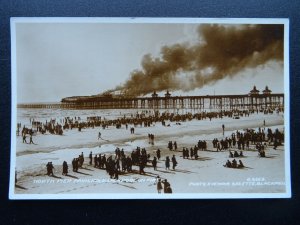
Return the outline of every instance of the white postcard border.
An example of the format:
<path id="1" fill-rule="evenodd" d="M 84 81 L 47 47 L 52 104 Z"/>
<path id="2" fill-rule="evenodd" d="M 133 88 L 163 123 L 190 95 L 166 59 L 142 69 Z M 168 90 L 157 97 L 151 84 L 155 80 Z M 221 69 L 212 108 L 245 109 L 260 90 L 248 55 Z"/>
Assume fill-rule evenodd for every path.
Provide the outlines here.
<path id="1" fill-rule="evenodd" d="M 290 96 L 289 55 L 289 19 L 279 18 L 206 18 L 125 18 L 117 17 L 113 18 L 105 17 L 98 17 L 96 18 L 90 17 L 20 17 L 11 18 L 10 24 L 11 26 L 11 109 L 11 151 L 9 191 L 9 199 L 15 200 L 28 199 L 116 199 L 234 199 L 279 198 L 289 198 L 292 196 L 291 189 L 290 152 Z M 15 184 L 16 150 L 16 120 L 17 116 L 16 112 L 17 104 L 17 83 L 16 74 L 17 70 L 16 45 L 16 23 L 203 23 L 234 24 L 284 24 L 284 111 L 285 147 L 285 193 L 191 193 L 184 193 L 180 194 L 176 193 L 169 195 L 147 194 L 143 193 L 131 194 L 104 193 L 76 194 L 14 194 Z"/>

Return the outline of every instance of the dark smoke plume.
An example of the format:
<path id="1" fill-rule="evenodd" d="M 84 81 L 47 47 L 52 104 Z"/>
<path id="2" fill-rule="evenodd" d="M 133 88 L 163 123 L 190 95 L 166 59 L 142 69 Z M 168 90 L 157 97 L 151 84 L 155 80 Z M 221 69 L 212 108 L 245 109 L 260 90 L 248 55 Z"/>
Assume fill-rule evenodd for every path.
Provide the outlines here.
<path id="1" fill-rule="evenodd" d="M 251 25 L 233 26 L 211 25 L 202 25 L 198 27 L 199 39 L 199 43 L 192 45 L 187 43 L 161 47 L 161 57 L 155 58 L 148 54 L 143 57 L 141 64 L 143 70 L 134 70 L 125 84 L 115 89 L 120 90 L 123 94 L 136 96 L 150 93 L 154 91 L 175 90 L 181 90 L 188 91 L 196 88 L 200 88 L 204 85 L 210 85 L 221 79 L 234 76 L 239 72 L 247 68 L 254 68 L 265 63 L 270 60 L 283 61 L 283 25 Z"/>

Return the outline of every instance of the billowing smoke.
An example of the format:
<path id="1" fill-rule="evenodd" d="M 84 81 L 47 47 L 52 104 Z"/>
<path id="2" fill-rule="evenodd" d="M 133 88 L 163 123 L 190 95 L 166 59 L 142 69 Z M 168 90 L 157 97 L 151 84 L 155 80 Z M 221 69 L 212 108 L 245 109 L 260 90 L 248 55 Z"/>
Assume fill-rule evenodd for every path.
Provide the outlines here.
<path id="1" fill-rule="evenodd" d="M 234 76 L 239 72 L 249 68 L 254 68 L 265 63 L 270 60 L 283 61 L 283 25 L 247 25 L 235 26 L 213 25 L 202 25 L 198 27 L 199 38 L 199 42 L 192 45 L 188 43 L 178 44 L 162 47 L 160 58 L 155 58 L 148 54 L 143 57 L 141 64 L 143 70 L 135 70 L 130 74 L 130 78 L 121 86 L 115 89 L 121 91 L 125 94 L 135 96 L 148 94 L 154 91 L 175 90 L 179 90 L 188 91 L 196 88 L 200 88 L 204 85 L 210 85 L 221 79 Z"/>

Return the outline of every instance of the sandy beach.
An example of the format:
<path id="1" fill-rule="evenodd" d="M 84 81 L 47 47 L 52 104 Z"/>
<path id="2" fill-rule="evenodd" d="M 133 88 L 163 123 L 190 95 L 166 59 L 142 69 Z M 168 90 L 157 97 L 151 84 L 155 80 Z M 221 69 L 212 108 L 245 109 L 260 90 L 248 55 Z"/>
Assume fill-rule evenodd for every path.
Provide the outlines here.
<path id="1" fill-rule="evenodd" d="M 194 120 L 183 122 L 179 125 L 174 122 L 167 122 L 168 126 L 163 126 L 159 122 L 150 127 L 143 127 L 137 126 L 133 135 L 123 125 L 120 129 L 110 126 L 106 130 L 98 127 L 83 129 L 79 133 L 78 129 L 65 130 L 63 135 L 39 134 L 33 137 L 34 144 L 23 144 L 21 135 L 16 139 L 17 153 L 16 161 L 17 181 L 15 188 L 15 194 L 85 194 L 126 193 L 131 194 L 142 193 L 157 194 L 156 185 L 158 175 L 162 179 L 167 179 L 170 183 L 174 194 L 175 193 L 285 193 L 285 168 L 284 161 L 285 155 L 284 146 L 279 146 L 275 151 L 271 145 L 266 148 L 266 158 L 259 157 L 254 145 L 250 146 L 250 150 L 245 150 L 242 158 L 245 168 L 241 169 L 227 168 L 223 166 L 229 157 L 229 151 L 217 152 L 212 145 L 212 140 L 216 138 L 221 139 L 229 136 L 234 132 L 249 128 L 255 129 L 262 128 L 265 119 L 266 128 L 284 130 L 283 113 L 267 115 L 259 113 L 237 119 L 225 117 L 221 119 Z M 152 159 L 156 155 L 155 151 L 159 148 L 162 154 L 161 158 L 158 162 L 158 167 L 155 172 L 150 162 L 145 169 L 146 175 L 139 175 L 138 166 L 133 166 L 133 173 L 121 173 L 118 180 L 110 179 L 105 170 L 89 165 L 88 155 L 92 151 L 93 155 L 100 154 L 113 155 L 116 147 L 123 148 L 127 156 L 138 146 L 146 149 Z M 182 147 L 194 147 L 199 140 L 206 140 L 208 147 L 206 151 L 198 151 L 199 156 L 198 160 L 182 158 Z M 83 152 L 85 159 L 83 168 L 76 172 L 72 172 L 71 160 Z M 165 170 L 165 156 L 176 156 L 178 164 L 175 170 Z M 46 176 L 46 165 L 50 160 L 54 166 L 54 177 Z M 167 147 L 168 141 L 175 141 L 179 144 L 177 151 L 170 151 Z M 62 161 L 67 161 L 69 168 L 68 176 L 62 176 Z M 154 145 L 148 143 L 148 133 L 156 135 Z M 222 124 L 225 124 L 225 135 L 222 134 Z M 102 134 L 100 140 L 97 139 L 99 130 Z"/>

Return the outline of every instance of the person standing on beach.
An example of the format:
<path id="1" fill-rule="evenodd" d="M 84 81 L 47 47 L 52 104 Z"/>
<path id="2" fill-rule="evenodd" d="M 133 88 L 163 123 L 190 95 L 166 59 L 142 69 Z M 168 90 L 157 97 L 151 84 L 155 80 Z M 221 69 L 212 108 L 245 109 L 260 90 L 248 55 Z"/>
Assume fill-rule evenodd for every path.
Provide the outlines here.
<path id="1" fill-rule="evenodd" d="M 193 148 L 191 146 L 190 151 L 191 160 L 193 158 L 194 154 Z"/>
<path id="2" fill-rule="evenodd" d="M 84 162 L 84 156 L 83 152 L 82 152 L 79 158 L 80 160 L 80 167 L 82 167 Z"/>
<path id="3" fill-rule="evenodd" d="M 74 173 L 75 171 L 75 165 L 76 161 L 75 163 L 76 159 L 74 157 L 72 161 L 72 168 Z"/>
<path id="4" fill-rule="evenodd" d="M 223 132 L 223 136 L 224 136 L 225 126 L 223 123 L 222 128 Z"/>
<path id="5" fill-rule="evenodd" d="M 27 144 L 26 138 L 26 134 L 24 132 L 23 135 L 23 144 L 25 142 Z"/>
<path id="6" fill-rule="evenodd" d="M 165 164 L 166 168 L 166 170 L 169 170 L 170 164 L 170 160 L 168 155 L 166 158 Z"/>
<path id="7" fill-rule="evenodd" d="M 75 158 L 75 165 L 74 163 L 75 167 L 75 172 L 78 172 L 78 170 L 80 166 L 80 164 L 79 166 L 80 162 L 79 158 Z"/>
<path id="8" fill-rule="evenodd" d="M 175 169 L 176 165 L 177 167 L 177 162 L 175 156 L 176 155 L 173 155 L 172 160 L 172 166 L 174 171 Z"/>
<path id="9" fill-rule="evenodd" d="M 154 159 L 153 158 L 152 163 L 154 170 L 157 170 L 157 159 L 155 156 Z"/>
<path id="10" fill-rule="evenodd" d="M 48 162 L 46 166 L 47 170 L 47 175 L 49 176 L 51 176 L 49 175 L 54 176 L 53 171 L 54 168 L 52 162 Z"/>
<path id="11" fill-rule="evenodd" d="M 162 189 L 163 189 L 161 181 L 161 179 L 158 179 L 157 186 L 157 190 L 160 195 Z"/>
<path id="12" fill-rule="evenodd" d="M 145 173 L 144 169 L 146 165 L 144 161 L 142 154 L 139 158 L 139 174 L 145 174 Z"/>
<path id="13" fill-rule="evenodd" d="M 101 132 L 99 132 L 98 135 L 98 140 L 101 139 Z"/>
<path id="14" fill-rule="evenodd" d="M 162 189 L 164 189 L 164 193 L 172 193 L 171 185 L 170 184 L 167 180 L 166 178 L 163 183 L 164 184 L 164 188 Z"/>
<path id="15" fill-rule="evenodd" d="M 92 165 L 92 150 L 89 155 L 89 160 L 90 158 L 89 165 Z"/>
<path id="16" fill-rule="evenodd" d="M 28 144 L 34 144 L 32 137 L 32 133 L 30 136 L 30 143 Z"/>
<path id="17" fill-rule="evenodd" d="M 99 156 L 95 155 L 94 160 L 94 167 L 97 168 L 98 166 L 98 157 Z M 101 156 L 100 157 L 101 159 Z"/>
<path id="18" fill-rule="evenodd" d="M 159 161 L 161 156 L 161 155 L 160 151 L 161 152 L 159 148 L 156 152 L 156 154 Z"/>
<path id="19" fill-rule="evenodd" d="M 177 149 L 177 143 L 178 142 L 174 141 L 174 146 L 176 152 Z"/>
<path id="20" fill-rule="evenodd" d="M 62 175 L 66 175 L 67 177 L 68 173 L 68 166 L 66 161 L 64 161 L 63 164 L 63 170 Z"/>

